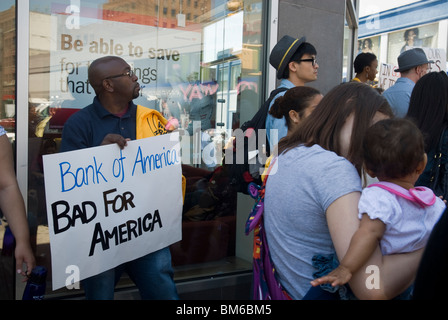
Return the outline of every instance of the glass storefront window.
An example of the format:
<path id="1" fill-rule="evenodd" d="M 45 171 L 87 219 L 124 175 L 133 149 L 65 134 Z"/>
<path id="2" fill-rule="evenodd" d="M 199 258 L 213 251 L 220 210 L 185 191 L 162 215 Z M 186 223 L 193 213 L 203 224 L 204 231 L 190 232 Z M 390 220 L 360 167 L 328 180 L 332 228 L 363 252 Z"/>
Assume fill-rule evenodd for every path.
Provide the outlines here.
<path id="1" fill-rule="evenodd" d="M 418 26 L 394 32 L 389 33 L 388 38 L 388 54 L 387 63 L 396 63 L 398 55 L 408 47 L 437 48 L 438 38 L 438 32 L 439 30 L 438 23 L 434 23 L 432 24 Z"/>
<path id="2" fill-rule="evenodd" d="M 345 17 L 344 30 L 343 58 L 342 64 L 343 68 L 343 72 L 342 81 L 346 82 L 350 81 L 353 77 L 353 69 L 352 62 L 354 58 L 353 54 L 355 50 L 353 42 L 355 31 L 357 27 L 357 20 L 355 16 L 357 1 L 352 0 L 350 1 L 347 0 L 346 3 Z"/>
<path id="3" fill-rule="evenodd" d="M 372 53 L 376 55 L 378 61 L 381 61 L 380 39 L 379 35 L 374 37 L 370 37 L 361 39 L 358 39 L 358 48 L 356 53 L 355 56 L 361 53 Z M 368 82 L 370 85 L 377 86 L 378 84 L 378 73 L 377 76 L 375 80 L 373 81 L 368 80 L 367 84 Z M 378 71 L 380 71 L 380 68 L 378 68 Z"/>
<path id="4" fill-rule="evenodd" d="M 15 20 L 15 10 L 14 1 L 4 1 L 0 6 L 0 48 L 1 52 L 0 61 L 0 90 L 2 101 L 0 111 L 1 126 L 6 130 L 11 142 L 15 142 L 15 125 L 14 121 L 15 117 L 15 82 L 16 72 L 15 68 L 16 56 L 15 43 L 16 39 Z"/>
<path id="5" fill-rule="evenodd" d="M 343 82 L 346 82 L 350 80 L 351 76 L 349 62 L 350 42 L 351 29 L 348 24 L 346 19 L 345 18 L 344 33 L 343 62 Z"/>
<path id="6" fill-rule="evenodd" d="M 366 53 L 366 52 L 375 54 L 379 60 L 380 58 L 380 38 L 381 37 L 377 36 L 376 37 L 372 37 L 360 39 L 358 41 L 358 49 L 357 54 L 362 53 Z"/>
<path id="7" fill-rule="evenodd" d="M 167 119 L 174 118 L 178 121 L 181 134 L 182 168 L 187 184 L 183 213 L 182 232 L 183 240 L 170 246 L 176 281 L 252 270 L 251 261 L 237 255 L 237 194 L 229 185 L 222 168 L 222 149 L 231 137 L 231 130 L 250 118 L 259 107 L 262 95 L 263 1 L 250 0 L 242 1 L 203 1 L 69 0 L 40 1 L 30 0 L 30 68 L 29 81 L 30 113 L 29 140 L 28 213 L 33 217 L 37 235 L 35 244 L 37 263 L 50 269 L 48 295 L 76 293 L 63 288 L 55 292 L 51 290 L 51 262 L 42 162 L 42 155 L 58 152 L 64 124 L 68 117 L 93 101 L 94 93 L 87 80 L 87 70 L 90 63 L 97 58 L 107 55 L 120 56 L 132 66 L 142 88 L 140 95 L 134 102 L 160 111 Z M 124 276 L 118 287 L 130 285 L 130 280 Z"/>
<path id="8" fill-rule="evenodd" d="M 366 40 L 371 43 L 372 50 L 379 59 L 379 82 L 378 86 L 384 90 L 388 89 L 401 76 L 394 71 L 398 66 L 397 58 L 406 48 L 419 47 L 423 48 L 429 60 L 436 61 L 430 66 L 432 71 L 446 71 L 447 37 L 446 2 L 410 1 L 386 1 L 381 5 L 375 4 L 370 1 L 360 0 L 360 8 L 359 13 L 360 17 L 359 40 L 361 46 Z M 409 22 L 404 29 L 404 20 Z"/>
<path id="9" fill-rule="evenodd" d="M 0 93 L 1 97 L 0 116 L 0 124 L 6 131 L 8 137 L 14 147 L 16 130 L 15 121 L 15 117 L 16 107 L 15 103 L 16 53 L 15 45 L 16 39 L 15 21 L 16 17 L 15 10 L 15 0 L 8 0 L 0 2 Z M 0 209 L 0 300 L 7 300 L 14 299 L 14 284 L 12 280 L 15 278 L 15 267 L 13 257 L 13 244 L 11 234 L 6 220 Z"/>

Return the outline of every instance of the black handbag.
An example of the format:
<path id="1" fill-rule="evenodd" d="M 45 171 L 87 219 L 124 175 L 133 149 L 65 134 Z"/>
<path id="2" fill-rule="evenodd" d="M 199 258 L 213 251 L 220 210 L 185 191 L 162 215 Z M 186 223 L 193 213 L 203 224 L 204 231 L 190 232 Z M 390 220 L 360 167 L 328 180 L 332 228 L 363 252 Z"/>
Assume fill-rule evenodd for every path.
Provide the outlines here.
<path id="1" fill-rule="evenodd" d="M 442 161 L 442 157 L 444 149 L 446 150 L 447 142 L 447 137 L 446 135 L 448 132 L 445 127 L 442 132 L 438 146 L 434 156 L 434 163 L 431 170 L 430 181 L 429 188 L 433 190 L 436 196 L 442 196 L 444 200 L 448 200 L 448 164 L 446 160 Z"/>

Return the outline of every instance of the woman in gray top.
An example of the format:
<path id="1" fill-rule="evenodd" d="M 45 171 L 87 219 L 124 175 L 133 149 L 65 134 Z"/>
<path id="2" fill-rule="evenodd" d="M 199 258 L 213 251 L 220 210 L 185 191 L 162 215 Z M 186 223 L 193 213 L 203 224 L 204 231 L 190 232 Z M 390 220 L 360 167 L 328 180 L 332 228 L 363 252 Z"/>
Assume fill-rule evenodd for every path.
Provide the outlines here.
<path id="1" fill-rule="evenodd" d="M 275 162 L 276 168 L 272 170 L 266 185 L 264 223 L 271 256 L 283 286 L 294 299 L 302 299 L 310 287 L 310 283 L 316 270 L 312 264 L 312 257 L 319 254 L 329 254 L 336 253 L 340 261 L 347 251 L 352 236 L 359 226 L 358 213 L 358 203 L 362 189 L 361 178 L 362 173 L 361 144 L 366 129 L 374 123 L 382 119 L 392 117 L 392 112 L 386 100 L 372 88 L 361 83 L 352 82 L 341 84 L 330 91 L 312 113 L 293 134 L 280 141 L 278 148 L 278 157 Z M 354 275 L 349 283 L 354 294 L 360 299 L 390 299 L 401 293 L 411 284 L 416 271 L 422 250 L 409 254 L 393 255 L 382 257 L 379 245 L 364 267 Z"/>

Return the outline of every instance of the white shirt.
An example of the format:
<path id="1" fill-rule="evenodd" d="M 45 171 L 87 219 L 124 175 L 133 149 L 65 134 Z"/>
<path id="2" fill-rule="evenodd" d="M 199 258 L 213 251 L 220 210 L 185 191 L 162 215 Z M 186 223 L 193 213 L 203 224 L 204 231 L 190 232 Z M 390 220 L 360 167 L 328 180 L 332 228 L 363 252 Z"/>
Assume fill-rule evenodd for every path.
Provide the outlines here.
<path id="1" fill-rule="evenodd" d="M 435 224 L 439 219 L 445 209 L 446 205 L 440 198 L 436 197 L 436 201 L 432 206 L 422 207 L 416 203 L 394 194 L 379 187 L 370 187 L 363 190 L 358 206 L 360 219 L 365 212 L 371 219 L 379 219 L 387 226 L 383 237 L 380 243 L 381 250 L 384 255 L 409 252 L 417 250 L 424 247 Z"/>

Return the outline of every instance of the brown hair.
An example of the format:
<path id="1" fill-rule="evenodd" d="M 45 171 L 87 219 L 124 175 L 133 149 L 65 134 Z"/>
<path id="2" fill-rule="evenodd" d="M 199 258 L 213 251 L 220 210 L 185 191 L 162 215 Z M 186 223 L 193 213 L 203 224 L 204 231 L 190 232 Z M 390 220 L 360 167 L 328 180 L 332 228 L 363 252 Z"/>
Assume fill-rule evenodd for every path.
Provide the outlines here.
<path id="1" fill-rule="evenodd" d="M 274 105 L 270 108 L 269 112 L 273 117 L 281 119 L 281 118 L 285 117 L 287 127 L 289 129 L 291 124 L 291 120 L 289 116 L 289 111 L 292 110 L 296 111 L 301 119 L 303 118 L 305 110 L 309 107 L 311 101 L 315 96 L 321 94 L 318 90 L 311 87 L 299 86 L 288 89 L 284 95 L 276 99 Z"/>
<path id="2" fill-rule="evenodd" d="M 379 121 L 367 129 L 363 143 L 363 155 L 365 168 L 373 172 L 379 178 L 387 178 L 391 179 L 402 178 L 414 172 L 421 161 L 423 161 L 425 151 L 423 135 L 416 125 L 409 119 L 387 119 Z"/>
<path id="3" fill-rule="evenodd" d="M 386 99 L 374 89 L 364 83 L 352 82 L 347 82 L 339 85 L 335 87 L 327 94 L 323 98 L 311 115 L 304 119 L 293 133 L 280 141 L 278 147 L 278 153 L 286 152 L 289 150 L 302 144 L 308 147 L 317 144 L 327 150 L 332 151 L 341 156 L 342 147 L 340 144 L 340 139 L 341 131 L 348 117 L 354 113 L 354 120 L 349 149 L 346 157 L 356 168 L 361 176 L 362 162 L 362 156 L 361 152 L 363 137 L 368 127 L 372 124 L 372 120 L 376 113 L 379 112 L 389 117 L 393 117 L 392 111 Z"/>

